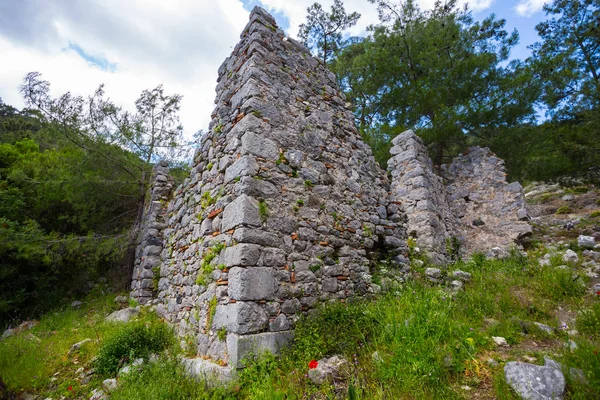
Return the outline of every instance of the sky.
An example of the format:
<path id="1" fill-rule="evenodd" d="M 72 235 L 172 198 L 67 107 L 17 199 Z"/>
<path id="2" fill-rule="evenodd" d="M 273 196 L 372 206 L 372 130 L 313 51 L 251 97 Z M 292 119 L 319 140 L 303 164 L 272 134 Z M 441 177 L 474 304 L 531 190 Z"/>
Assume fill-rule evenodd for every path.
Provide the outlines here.
<path id="1" fill-rule="evenodd" d="M 104 82 L 106 95 L 117 104 L 131 110 L 142 91 L 163 84 L 166 94 L 183 94 L 180 116 L 187 138 L 202 128 L 206 131 L 214 105 L 217 70 L 239 40 L 239 35 L 248 21 L 249 11 L 258 4 L 273 14 L 279 25 L 289 36 L 296 37 L 299 25 L 305 20 L 306 10 L 315 0 L 24 0 L 0 0 L 0 97 L 6 103 L 22 109 L 24 104 L 18 88 L 27 72 L 37 71 L 51 83 L 51 95 L 58 96 L 69 91 L 73 94 L 87 96 Z M 534 26 L 544 19 L 543 0 L 469 0 L 469 6 L 476 19 L 482 19 L 493 13 L 507 21 L 506 30 L 519 30 L 520 44 L 513 50 L 512 57 L 524 59 L 530 54 L 527 46 L 538 40 Z M 376 6 L 365 0 L 343 0 L 347 12 L 358 11 L 362 16 L 358 23 L 347 32 L 354 36 L 365 36 L 367 26 L 377 23 Z M 430 8 L 436 0 L 416 0 L 424 8 Z M 327 11 L 334 0 L 320 0 Z"/>

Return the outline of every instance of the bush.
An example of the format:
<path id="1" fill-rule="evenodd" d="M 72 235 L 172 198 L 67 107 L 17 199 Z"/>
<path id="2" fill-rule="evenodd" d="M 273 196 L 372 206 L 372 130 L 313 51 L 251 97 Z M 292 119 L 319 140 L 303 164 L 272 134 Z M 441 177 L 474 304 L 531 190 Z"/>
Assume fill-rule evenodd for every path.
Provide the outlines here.
<path id="1" fill-rule="evenodd" d="M 99 350 L 95 365 L 96 371 L 102 375 L 113 375 L 123 364 L 136 358 L 146 358 L 152 353 L 157 353 L 162 351 L 171 346 L 174 342 L 174 337 L 171 329 L 161 322 L 153 322 L 147 324 L 141 321 L 135 321 L 124 325 L 104 340 Z"/>
<path id="2" fill-rule="evenodd" d="M 567 206 L 561 206 L 556 210 L 555 214 L 567 214 L 572 212 L 571 208 Z"/>

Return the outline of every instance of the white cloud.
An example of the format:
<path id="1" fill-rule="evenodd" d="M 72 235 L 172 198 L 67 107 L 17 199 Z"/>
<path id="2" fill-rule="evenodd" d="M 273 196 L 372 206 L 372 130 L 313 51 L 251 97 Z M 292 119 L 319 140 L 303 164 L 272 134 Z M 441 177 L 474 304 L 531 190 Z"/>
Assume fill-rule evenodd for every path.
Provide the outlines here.
<path id="1" fill-rule="evenodd" d="M 0 97 L 7 103 L 17 107 L 24 106 L 18 87 L 26 73 L 36 70 L 51 83 L 52 95 L 59 95 L 70 90 L 75 95 L 89 95 L 101 82 L 105 84 L 106 94 L 118 104 L 130 109 L 143 89 L 150 89 L 162 83 L 167 94 L 182 93 L 181 119 L 188 137 L 196 131 L 207 127 L 214 107 L 215 89 L 218 68 L 239 40 L 239 35 L 248 20 L 248 11 L 243 8 L 242 0 L 63 0 L 59 1 L 19 0 L 0 0 L 0 53 L 3 57 L 0 72 Z M 296 36 L 298 25 L 305 21 L 306 9 L 316 0 L 260 0 L 269 11 L 279 11 L 289 19 L 289 34 Z M 378 22 L 376 7 L 365 0 L 344 0 L 347 12 L 357 11 L 363 15 L 358 24 L 349 30 L 350 35 L 363 35 L 367 26 Z M 82 58 L 75 49 L 117 66 L 114 72 L 104 70 Z M 480 10 L 490 6 L 494 0 L 471 0 L 472 10 Z M 431 7 L 435 0 L 418 0 L 423 7 Z M 328 10 L 334 0 L 322 0 L 323 6 Z M 245 0 L 246 3 L 257 4 L 258 0 Z"/>
<path id="2" fill-rule="evenodd" d="M 51 2 L 40 3 L 35 0 L 10 0 L 0 2 L 0 51 L 3 61 L 0 70 L 0 96 L 4 102 L 21 108 L 24 104 L 17 88 L 27 72 L 38 71 L 51 83 L 52 93 L 56 96 L 68 91 L 78 95 L 89 95 L 100 83 L 105 83 L 106 94 L 119 104 L 131 109 L 143 89 L 150 89 L 163 82 L 166 92 L 183 94 L 181 117 L 187 135 L 207 127 L 214 104 L 217 70 L 239 39 L 239 35 L 248 20 L 248 13 L 239 0 L 223 0 L 207 3 L 196 0 L 102 0 Z M 116 72 L 105 71 L 86 61 L 73 50 L 67 49 L 70 43 L 75 44 L 87 53 L 116 64 Z"/>
<path id="3" fill-rule="evenodd" d="M 518 15 L 528 17 L 537 12 L 542 10 L 543 6 L 548 0 L 521 0 L 521 2 L 514 7 L 514 8 Z"/>

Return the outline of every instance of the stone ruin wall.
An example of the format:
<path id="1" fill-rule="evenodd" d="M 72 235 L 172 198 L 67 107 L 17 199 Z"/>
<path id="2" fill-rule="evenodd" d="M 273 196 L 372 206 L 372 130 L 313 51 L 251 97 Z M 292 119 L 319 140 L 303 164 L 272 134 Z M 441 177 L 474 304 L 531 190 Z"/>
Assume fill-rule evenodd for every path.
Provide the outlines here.
<path id="1" fill-rule="evenodd" d="M 408 218 L 407 232 L 416 239 L 418 245 L 427 250 L 433 262 L 444 265 L 451 259 L 447 246 L 455 238 L 459 241 L 461 258 L 478 251 L 493 256 L 505 256 L 513 246 L 518 246 L 524 238 L 531 235 L 532 229 L 529 225 L 522 186 L 518 182 L 508 183 L 503 161 L 486 148 L 473 147 L 465 154 L 454 158 L 450 164 L 441 166 L 441 177 L 435 173 L 426 148 L 420 138 L 411 131 L 407 131 L 394 138 L 388 168 L 392 176 L 393 197 L 403 204 Z"/>
<path id="2" fill-rule="evenodd" d="M 418 245 L 427 250 L 432 262 L 436 264 L 443 264 L 447 263 L 446 241 L 457 235 L 458 222 L 450 210 L 446 197 L 443 179 L 434 172 L 433 165 L 422 139 L 409 130 L 395 137 L 392 141 L 393 146 L 390 150 L 391 157 L 388 161 L 388 166 L 392 179 L 392 188 L 395 198 L 402 203 L 408 219 L 407 230 L 409 236 L 417 239 Z"/>
<path id="3" fill-rule="evenodd" d="M 131 288 L 131 296 L 141 304 L 146 304 L 156 297 L 154 291 L 158 272 L 162 262 L 160 257 L 163 249 L 163 231 L 166 227 L 166 208 L 174 185 L 173 178 L 169 176 L 169 169 L 166 161 L 154 165 L 146 198 L 142 221 L 137 242 Z"/>
<path id="4" fill-rule="evenodd" d="M 268 349 L 273 351 L 290 339 L 292 330 L 299 316 L 325 301 L 345 301 L 375 292 L 378 288 L 371 283 L 369 254 L 373 252 L 388 252 L 399 266 L 408 263 L 403 213 L 399 204 L 389 201 L 389 182 L 354 126 L 352 113 L 331 72 L 327 71 L 300 43 L 285 37 L 273 18 L 260 8 L 255 8 L 237 46 L 219 69 L 216 103 L 208 133 L 202 137 L 190 177 L 175 191 L 173 199 L 168 203 L 161 258 L 157 313 L 175 325 L 185 344 L 197 349 L 198 356 L 237 368 L 246 352 Z M 132 296 L 146 294 L 148 279 L 134 279 Z M 135 271 L 148 271 L 146 258 Z"/>
<path id="5" fill-rule="evenodd" d="M 532 234 L 532 230 L 527 213 L 523 188 L 519 182 L 507 183 L 504 162 L 487 148 L 473 147 L 464 154 L 457 157 L 448 165 L 443 166 L 442 174 L 446 185 L 446 197 L 452 213 L 459 221 L 459 232 L 465 254 L 479 252 L 493 256 L 506 256 L 511 248 L 517 246 L 526 238 Z"/>
<path id="6" fill-rule="evenodd" d="M 138 247 L 131 294 L 142 303 L 157 303 L 157 313 L 176 326 L 184 346 L 191 347 L 202 358 L 218 362 L 208 370 L 226 377 L 250 351 L 276 350 L 290 340 L 296 320 L 324 301 L 346 301 L 376 292 L 379 288 L 371 283 L 370 256 L 383 253 L 391 257 L 398 273 L 408 271 L 406 232 L 412 234 L 437 264 L 448 262 L 446 241 L 458 237 L 463 244 L 463 255 L 500 246 L 505 249 L 532 230 L 527 223 L 522 188 L 518 183 L 506 184 L 503 162 L 486 149 L 474 148 L 443 168 L 442 177 L 436 174 L 422 140 L 409 130 L 394 139 L 388 166 L 391 182 L 375 161 L 368 146 L 361 139 L 348 104 L 336 85 L 335 76 L 321 65 L 304 46 L 285 36 L 268 13 L 256 6 L 235 50 L 219 69 L 216 103 L 208 133 L 202 137 L 189 178 L 165 201 L 172 187 L 163 164 L 155 168 L 155 183 Z M 191 369 L 207 369 L 192 362 Z"/>

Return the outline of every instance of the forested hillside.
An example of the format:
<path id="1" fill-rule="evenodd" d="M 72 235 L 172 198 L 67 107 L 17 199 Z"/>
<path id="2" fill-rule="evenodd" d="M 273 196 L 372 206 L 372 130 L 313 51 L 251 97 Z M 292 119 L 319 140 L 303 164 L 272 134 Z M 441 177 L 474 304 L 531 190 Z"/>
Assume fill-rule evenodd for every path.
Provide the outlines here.
<path id="1" fill-rule="evenodd" d="M 31 73 L 25 79 L 21 90 L 30 108 L 20 111 L 0 101 L 0 319 L 3 326 L 14 318 L 21 319 L 36 315 L 56 305 L 61 299 L 76 297 L 88 291 L 98 279 L 110 280 L 119 287 L 125 287 L 130 278 L 131 251 L 145 196 L 152 162 L 160 158 L 173 158 L 174 153 L 188 150 L 180 139 L 181 130 L 177 113 L 180 97 L 164 95 L 161 87 L 143 93 L 137 103 L 137 114 L 124 111 L 105 98 L 101 87 L 87 99 L 66 94 L 57 99 L 49 96 L 49 82 L 43 81 L 39 74 Z M 174 174 L 186 174 L 184 164 L 175 160 L 173 167 Z"/>

